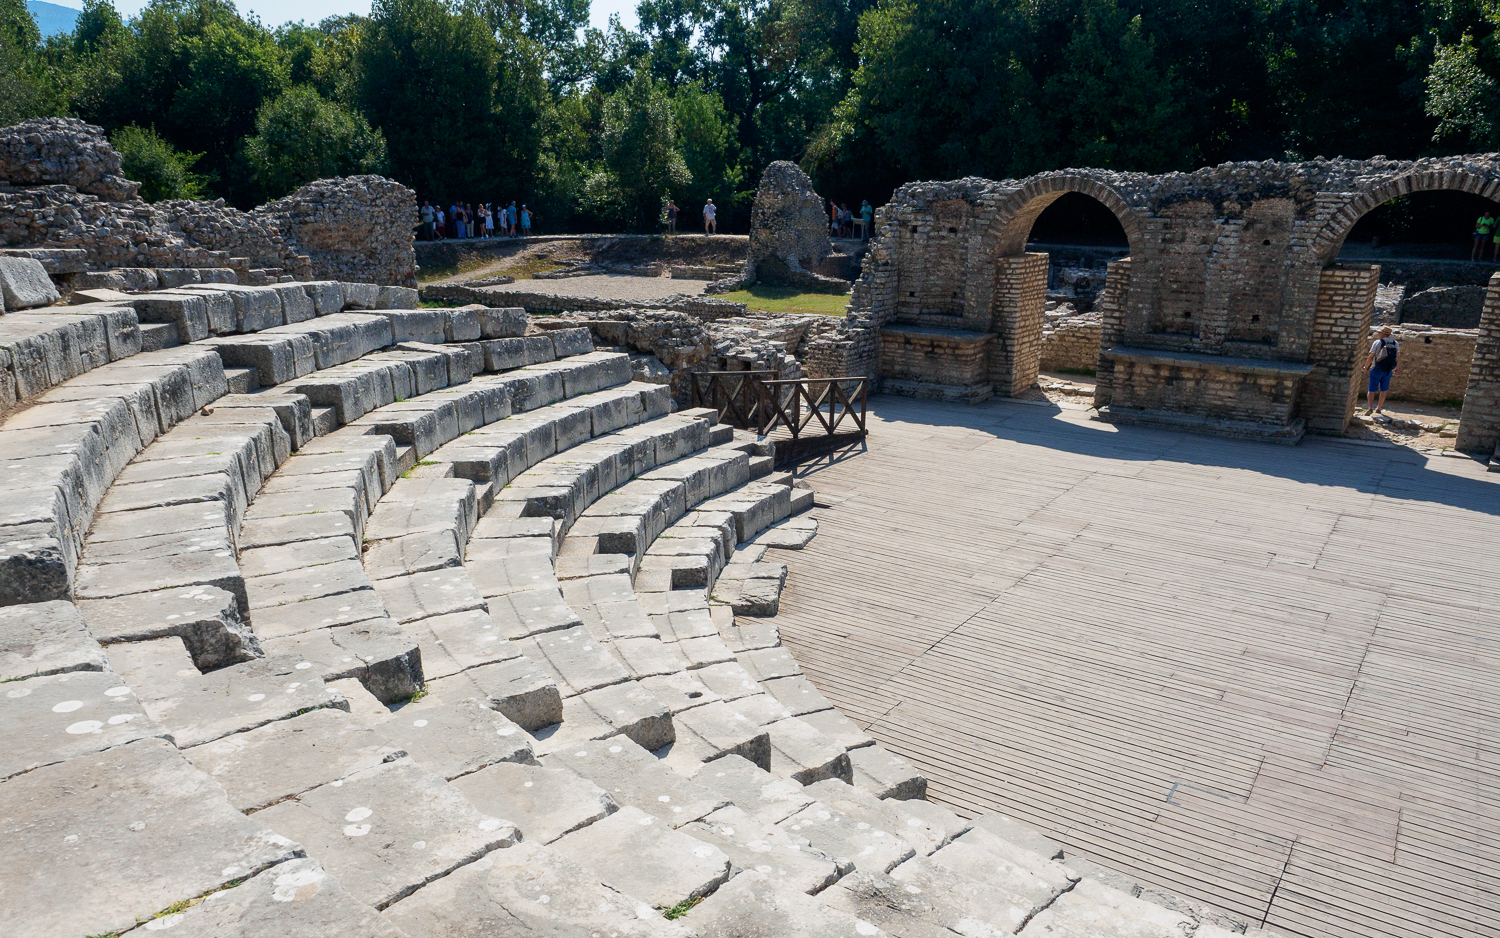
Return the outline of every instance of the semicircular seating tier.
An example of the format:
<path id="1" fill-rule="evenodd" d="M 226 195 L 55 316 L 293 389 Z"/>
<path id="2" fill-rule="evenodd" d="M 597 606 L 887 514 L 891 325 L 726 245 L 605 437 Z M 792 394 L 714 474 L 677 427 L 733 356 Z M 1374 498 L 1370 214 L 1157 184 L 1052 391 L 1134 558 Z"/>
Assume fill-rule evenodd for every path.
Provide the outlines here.
<path id="1" fill-rule="evenodd" d="M 812 491 L 775 470 L 771 443 L 716 424 L 711 411 L 673 411 L 667 387 L 634 381 L 627 354 L 595 349 L 587 329 L 534 330 L 521 310 L 416 308 L 410 292 L 361 284 L 287 283 L 261 289 L 213 284 L 0 317 L 0 347 L 13 401 L 0 426 L 0 808 L 8 837 L 0 868 L 9 929 L 24 935 L 102 935 L 167 930 L 178 936 L 757 935 L 1173 935 L 1190 919 L 1199 938 L 1228 933 L 1078 875 L 1055 843 L 1000 815 L 965 820 L 925 799 L 925 780 L 827 703 L 779 641 L 774 618 L 790 555 L 816 534 Z"/>

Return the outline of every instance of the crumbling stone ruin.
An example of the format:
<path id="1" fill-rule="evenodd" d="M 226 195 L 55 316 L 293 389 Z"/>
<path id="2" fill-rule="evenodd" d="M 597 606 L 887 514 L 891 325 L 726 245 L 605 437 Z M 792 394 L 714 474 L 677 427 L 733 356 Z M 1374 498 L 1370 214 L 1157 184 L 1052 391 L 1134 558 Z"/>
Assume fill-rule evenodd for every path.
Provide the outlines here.
<path id="1" fill-rule="evenodd" d="M 45 118 L 0 129 L 0 247 L 76 249 L 82 251 L 87 270 L 171 268 L 233 270 L 243 280 L 255 269 L 274 279 L 283 275 L 300 279 L 354 278 L 382 284 L 415 286 L 415 257 L 412 247 L 415 194 L 391 180 L 370 176 L 315 182 L 282 199 L 246 213 L 214 202 L 170 201 L 147 205 L 136 197 L 138 185 L 120 177 L 120 159 L 99 128 L 75 119 Z"/>
<path id="2" fill-rule="evenodd" d="M 1492 196 L 1500 191 L 1500 156 L 1491 154 L 1404 162 L 1384 159 L 1241 163 L 1161 176 L 1082 170 L 1045 173 L 1025 180 L 916 183 L 901 188 L 877 215 L 877 232 L 849 310 L 848 362 L 852 372 L 877 377 L 886 391 L 953 400 L 975 400 L 1029 389 L 1040 366 L 1048 256 L 1025 252 L 1032 221 L 1064 192 L 1078 192 L 1095 198 L 1116 214 L 1130 243 L 1129 257 L 1109 264 L 1107 283 L 1094 304 L 1102 319 L 1096 402 L 1101 418 L 1295 443 L 1305 431 L 1340 433 L 1347 428 L 1355 404 L 1379 280 L 1378 266 L 1336 262 L 1344 239 L 1360 216 L 1398 194 L 1446 188 Z M 1460 446 L 1490 452 L 1500 440 L 1500 415 L 1490 402 L 1480 353 L 1471 372 Z"/>
<path id="3" fill-rule="evenodd" d="M 708 292 L 728 292 L 758 283 L 794 287 L 807 291 L 843 294 L 850 288 L 847 282 L 817 273 L 814 268 L 833 253 L 828 231 L 829 219 L 825 201 L 814 191 L 810 178 L 795 164 L 787 161 L 775 161 L 767 167 L 762 177 L 752 209 L 749 253 L 743 273 L 739 278 L 714 282 Z"/>

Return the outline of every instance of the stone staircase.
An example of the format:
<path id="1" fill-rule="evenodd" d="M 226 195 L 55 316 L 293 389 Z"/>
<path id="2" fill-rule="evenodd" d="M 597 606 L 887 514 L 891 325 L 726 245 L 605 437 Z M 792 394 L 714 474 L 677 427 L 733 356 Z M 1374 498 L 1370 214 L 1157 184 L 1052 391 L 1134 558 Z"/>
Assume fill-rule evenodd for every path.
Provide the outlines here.
<path id="1" fill-rule="evenodd" d="M 966 820 L 924 799 L 926 780 L 831 706 L 781 645 L 773 622 L 789 555 L 816 535 L 811 491 L 774 472 L 770 444 L 717 424 L 709 411 L 672 412 L 666 387 L 632 382 L 628 355 L 594 349 L 586 329 L 530 334 L 519 310 L 419 310 L 409 292 L 361 284 L 285 283 L 258 288 L 203 284 L 0 317 L 0 360 L 13 402 L 0 420 L 0 687 L 0 900 L 16 935 L 96 936 L 161 930 L 203 936 L 637 935 L 642 936 L 1218 936 L 1222 928 L 1079 876 L 1058 845 L 999 815 Z"/>

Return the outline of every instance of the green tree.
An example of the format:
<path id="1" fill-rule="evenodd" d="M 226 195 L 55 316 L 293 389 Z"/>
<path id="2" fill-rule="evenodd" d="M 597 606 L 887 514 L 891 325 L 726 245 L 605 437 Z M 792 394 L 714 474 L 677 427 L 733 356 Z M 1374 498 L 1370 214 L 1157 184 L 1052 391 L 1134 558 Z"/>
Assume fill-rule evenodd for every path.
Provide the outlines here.
<path id="1" fill-rule="evenodd" d="M 61 78 L 39 54 L 40 34 L 35 21 L 21 0 L 0 0 L 0 127 L 33 117 L 63 114 L 65 96 L 61 86 Z"/>
<path id="2" fill-rule="evenodd" d="M 663 195 L 671 191 L 684 189 L 693 181 L 678 146 L 672 100 L 665 86 L 644 71 L 604 101 L 600 133 L 603 161 L 587 179 L 582 195 L 585 209 L 606 221 L 633 231 L 656 228 Z"/>
<path id="3" fill-rule="evenodd" d="M 383 173 L 388 169 L 387 145 L 383 137 L 360 115 L 322 97 L 312 87 L 300 86 L 263 105 L 256 119 L 256 134 L 244 141 L 245 156 L 255 180 L 267 199 L 278 198 L 315 179 L 358 174 Z"/>
<path id="4" fill-rule="evenodd" d="M 126 178 L 142 183 L 140 197 L 149 203 L 172 199 L 200 199 L 205 193 L 205 178 L 191 171 L 203 154 L 181 153 L 153 130 L 130 125 L 119 129 L 110 135 L 111 144 L 122 156 L 122 173 Z"/>
<path id="5" fill-rule="evenodd" d="M 745 191 L 745 172 L 740 160 L 735 121 L 716 94 L 706 91 L 695 82 L 681 86 L 671 100 L 678 146 L 691 181 L 685 186 L 678 187 L 672 194 L 686 205 L 695 207 L 712 197 L 721 208 L 721 226 L 727 230 L 744 226 L 754 191 Z"/>
<path id="6" fill-rule="evenodd" d="M 1193 156 L 1180 104 L 1185 88 L 1156 58 L 1154 41 L 1145 34 L 1141 15 L 1132 16 L 1112 0 L 1084 0 L 1070 27 L 1070 37 L 1061 57 L 1062 67 L 1044 80 L 1043 95 L 1053 139 L 1043 162 L 1157 172 L 1189 165 Z"/>

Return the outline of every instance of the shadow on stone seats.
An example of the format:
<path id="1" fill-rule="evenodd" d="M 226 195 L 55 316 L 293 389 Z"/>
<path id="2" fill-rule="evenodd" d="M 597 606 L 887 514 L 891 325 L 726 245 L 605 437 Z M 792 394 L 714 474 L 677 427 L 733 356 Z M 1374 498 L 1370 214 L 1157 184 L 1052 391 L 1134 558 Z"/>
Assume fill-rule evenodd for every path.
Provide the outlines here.
<path id="1" fill-rule="evenodd" d="M 1158 460 L 1255 472 L 1304 484 L 1332 486 L 1415 501 L 1425 501 L 1492 515 L 1500 515 L 1500 484 L 1428 469 L 1426 456 L 1404 448 L 1353 445 L 1330 438 L 1307 436 L 1298 446 L 1288 447 L 1167 430 L 1091 422 L 1082 424 L 1056 419 L 1061 410 L 999 399 L 977 405 L 947 405 L 876 394 L 869 399 L 870 415 L 883 424 L 963 427 L 989 433 L 993 438 L 1082 456 L 1145 462 Z M 878 447 L 882 429 L 877 423 L 870 432 Z"/>

